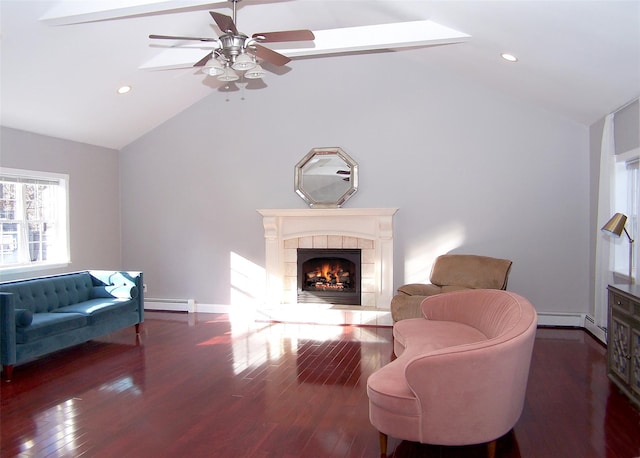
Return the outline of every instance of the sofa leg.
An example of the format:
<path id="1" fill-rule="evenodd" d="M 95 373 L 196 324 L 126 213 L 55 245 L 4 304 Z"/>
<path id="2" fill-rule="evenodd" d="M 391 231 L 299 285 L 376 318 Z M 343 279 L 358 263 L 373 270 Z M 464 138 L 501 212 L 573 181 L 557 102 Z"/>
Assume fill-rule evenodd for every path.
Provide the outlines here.
<path id="1" fill-rule="evenodd" d="M 492 442 L 487 443 L 487 454 L 488 458 L 495 458 L 496 452 L 496 450 L 497 440 L 490 441 Z"/>
<path id="2" fill-rule="evenodd" d="M 136 335 L 140 335 L 141 333 L 142 328 L 141 323 L 136 323 L 135 326 Z"/>
<path id="3" fill-rule="evenodd" d="M 380 432 L 379 435 L 379 439 L 380 447 L 381 457 L 386 457 L 387 447 L 387 442 L 388 438 L 387 434 Z"/>
<path id="4" fill-rule="evenodd" d="M 12 378 L 12 375 L 14 366 L 12 365 L 3 365 L 2 368 L 2 375 L 5 381 L 10 382 Z"/>

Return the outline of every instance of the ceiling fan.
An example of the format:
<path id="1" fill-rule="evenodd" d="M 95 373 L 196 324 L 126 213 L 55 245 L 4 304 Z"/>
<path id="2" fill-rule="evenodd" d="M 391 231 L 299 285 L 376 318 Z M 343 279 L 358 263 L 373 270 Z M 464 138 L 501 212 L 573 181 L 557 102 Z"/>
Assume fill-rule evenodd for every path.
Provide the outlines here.
<path id="1" fill-rule="evenodd" d="M 152 39 L 189 40 L 213 43 L 216 48 L 211 52 L 194 64 L 194 67 L 203 67 L 203 72 L 212 76 L 216 76 L 221 81 L 234 81 L 239 79 L 238 71 L 244 71 L 244 77 L 251 79 L 260 79 L 266 74 L 258 62 L 258 58 L 277 66 L 285 65 L 292 59 L 260 44 L 263 43 L 311 41 L 316 38 L 311 30 L 296 30 L 256 33 L 250 36 L 238 31 L 237 24 L 237 3 L 241 0 L 227 0 L 233 4 L 233 17 L 212 11 L 209 12 L 222 34 L 216 38 L 158 35 L 152 34 L 148 37 Z"/>
<path id="2" fill-rule="evenodd" d="M 237 32 L 236 5 L 239 0 L 226 0 L 233 3 L 233 18 L 212 11 L 211 15 L 222 32 L 222 36 L 215 38 L 206 38 L 154 35 L 150 37 L 180 41 L 185 40 L 206 42 L 215 50 L 211 52 L 201 47 L 177 45 L 166 48 L 138 66 L 142 70 L 157 70 L 182 69 L 197 66 L 209 74 L 219 75 L 220 69 L 210 69 L 219 63 L 222 69 L 233 64 L 234 56 L 244 54 L 283 66 L 289 58 L 330 56 L 335 54 L 360 53 L 461 43 L 472 39 L 470 35 L 427 19 L 399 22 L 359 25 L 348 27 L 322 29 L 310 31 L 296 31 L 256 34 L 250 37 Z M 107 2 L 61 0 L 58 5 L 45 14 L 40 20 L 49 25 L 56 26 L 131 18 L 185 11 L 207 7 L 225 0 L 123 0 Z M 316 7 L 341 10 L 344 4 L 367 2 L 301 2 L 300 7 L 313 12 Z M 288 48 L 285 43 L 277 43 L 277 52 L 265 47 L 260 43 L 275 43 L 279 41 L 299 41 Z M 260 0 L 259 4 L 274 2 L 273 9 L 282 8 L 278 0 Z M 263 71 L 258 67 L 255 78 L 264 75 Z M 222 37 L 226 35 L 231 36 L 223 42 Z M 234 57 L 241 60 L 245 57 Z M 358 18 L 350 18 L 357 22 Z"/>

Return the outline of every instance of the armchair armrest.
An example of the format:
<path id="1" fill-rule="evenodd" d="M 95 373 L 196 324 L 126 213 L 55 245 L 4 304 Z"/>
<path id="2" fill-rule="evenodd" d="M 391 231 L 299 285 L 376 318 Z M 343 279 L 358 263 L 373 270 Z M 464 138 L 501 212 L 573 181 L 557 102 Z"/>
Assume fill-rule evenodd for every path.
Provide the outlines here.
<path id="1" fill-rule="evenodd" d="M 407 284 L 401 286 L 397 288 L 398 293 L 407 295 L 412 296 L 429 296 L 437 294 L 441 292 L 441 287 L 433 284 Z"/>

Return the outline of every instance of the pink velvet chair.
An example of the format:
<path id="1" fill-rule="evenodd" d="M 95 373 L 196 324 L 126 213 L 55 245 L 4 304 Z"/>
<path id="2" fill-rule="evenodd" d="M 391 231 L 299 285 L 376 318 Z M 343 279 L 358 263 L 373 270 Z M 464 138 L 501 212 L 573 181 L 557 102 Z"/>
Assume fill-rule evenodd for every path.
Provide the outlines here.
<path id="1" fill-rule="evenodd" d="M 490 457 L 495 453 L 495 440 L 511 430 L 519 418 L 523 408 L 531 358 L 537 324 L 537 315 L 532 305 L 523 297 L 508 291 L 484 289 L 452 292 L 426 298 L 421 304 L 422 318 L 405 319 L 394 324 L 394 351 L 397 358 L 371 375 L 368 380 L 367 389 L 371 424 L 380 432 L 381 453 L 385 455 L 388 435 L 401 439 L 437 445 L 455 446 L 488 443 Z"/>

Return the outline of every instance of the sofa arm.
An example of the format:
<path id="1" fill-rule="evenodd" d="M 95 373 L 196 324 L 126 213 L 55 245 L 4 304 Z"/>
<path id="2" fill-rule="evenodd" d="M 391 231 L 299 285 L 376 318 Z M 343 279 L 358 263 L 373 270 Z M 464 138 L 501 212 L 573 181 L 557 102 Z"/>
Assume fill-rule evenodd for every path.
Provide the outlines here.
<path id="1" fill-rule="evenodd" d="M 139 271 L 119 271 L 97 270 L 88 271 L 94 280 L 94 290 L 93 294 L 101 294 L 100 288 L 104 288 L 104 294 L 110 294 L 111 296 L 119 297 L 123 294 L 136 300 L 138 306 L 139 320 L 141 324 L 144 320 L 144 304 L 143 281 L 143 273 Z"/>
<path id="2" fill-rule="evenodd" d="M 0 361 L 3 366 L 13 366 L 16 362 L 16 327 L 14 301 L 13 294 L 0 292 Z"/>
<path id="3" fill-rule="evenodd" d="M 536 327 L 534 322 L 525 332 L 505 341 L 499 342 L 495 339 L 436 351 L 429 354 L 415 357 L 408 363 L 405 372 L 406 380 L 417 398 L 422 412 L 421 442 L 430 443 L 435 437 L 441 445 L 461 445 L 459 431 L 465 431 L 464 440 L 466 444 L 488 442 L 501 436 L 511 429 L 521 414 L 524 402 Z"/>
<path id="4" fill-rule="evenodd" d="M 108 286 L 94 286 L 91 291 L 90 298 L 108 298 L 131 299 L 135 299 L 138 294 L 138 289 L 135 285 L 113 286 Z"/>

